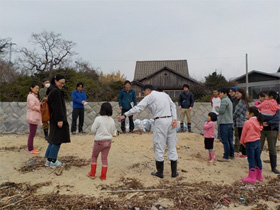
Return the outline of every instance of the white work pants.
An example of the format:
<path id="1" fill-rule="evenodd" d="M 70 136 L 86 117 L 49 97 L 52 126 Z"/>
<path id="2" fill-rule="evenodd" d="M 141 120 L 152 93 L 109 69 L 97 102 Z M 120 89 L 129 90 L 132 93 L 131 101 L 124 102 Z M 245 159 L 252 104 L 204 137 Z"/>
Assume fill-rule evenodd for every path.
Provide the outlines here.
<path id="1" fill-rule="evenodd" d="M 176 128 L 172 128 L 172 119 L 171 117 L 169 118 L 160 118 L 155 120 L 155 124 L 153 134 L 153 143 L 155 155 L 155 160 L 158 161 L 164 161 L 165 144 L 168 148 L 168 159 L 173 161 L 177 161 L 178 157 L 176 149 L 176 143 L 178 139 L 177 137 Z"/>

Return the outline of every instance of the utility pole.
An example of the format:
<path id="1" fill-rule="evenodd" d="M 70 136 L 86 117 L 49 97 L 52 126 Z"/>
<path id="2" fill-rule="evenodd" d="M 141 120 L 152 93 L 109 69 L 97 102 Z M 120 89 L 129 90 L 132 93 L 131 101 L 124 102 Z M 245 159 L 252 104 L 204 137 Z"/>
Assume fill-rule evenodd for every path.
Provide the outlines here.
<path id="1" fill-rule="evenodd" d="M 247 52 L 245 57 L 246 61 L 246 92 L 248 98 L 249 96 L 248 83 L 249 83 L 248 80 L 248 56 Z"/>
<path id="2" fill-rule="evenodd" d="M 9 44 L 9 62 L 11 65 L 12 51 L 12 45 L 14 45 L 16 44 L 11 42 L 7 44 Z"/>

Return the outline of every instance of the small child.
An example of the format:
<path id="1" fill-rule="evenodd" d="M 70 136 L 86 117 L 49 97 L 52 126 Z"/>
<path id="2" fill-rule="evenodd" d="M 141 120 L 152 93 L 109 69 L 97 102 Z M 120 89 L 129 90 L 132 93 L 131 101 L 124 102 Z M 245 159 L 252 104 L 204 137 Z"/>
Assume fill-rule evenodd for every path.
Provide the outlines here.
<path id="1" fill-rule="evenodd" d="M 215 123 L 213 122 L 217 121 L 217 116 L 214 112 L 210 112 L 208 115 L 207 121 L 204 123 L 203 130 L 205 131 L 204 135 L 205 141 L 204 139 L 205 149 L 209 149 L 209 157 L 207 160 L 212 163 L 215 162 L 215 153 L 213 149 L 214 139 L 214 135 Z"/>
<path id="2" fill-rule="evenodd" d="M 256 180 L 261 181 L 263 181 L 262 172 L 262 164 L 260 154 L 261 149 L 260 148 L 260 142 L 261 130 L 263 129 L 262 122 L 262 116 L 259 112 L 257 108 L 253 106 L 248 108 L 247 117 L 248 121 L 245 121 L 243 128 L 241 137 L 240 142 L 246 149 L 248 162 L 249 164 L 249 173 L 247 178 L 240 179 L 244 182 L 249 182 L 255 184 Z"/>
<path id="3" fill-rule="evenodd" d="M 274 91 L 269 91 L 263 94 L 265 94 L 265 100 L 260 104 L 256 106 L 259 110 L 263 116 L 263 121 L 265 122 L 272 118 L 272 116 L 274 116 L 279 109 L 279 106 L 277 102 L 274 98 L 279 98 L 278 94 Z"/>
<path id="4" fill-rule="evenodd" d="M 254 106 L 260 105 L 265 99 L 265 92 L 267 91 L 262 91 L 258 93 L 259 100 L 257 101 L 255 101 Z"/>
<path id="5" fill-rule="evenodd" d="M 107 102 L 106 102 L 101 105 L 100 114 L 101 116 L 96 117 L 93 124 L 91 128 L 91 131 L 95 134 L 94 139 L 94 143 L 92 155 L 91 160 L 91 171 L 87 174 L 91 178 L 95 178 L 96 169 L 97 163 L 97 159 L 99 155 L 101 151 L 101 155 L 102 167 L 100 179 L 102 180 L 106 180 L 106 178 L 108 163 L 107 159 L 110 149 L 111 145 L 112 137 L 115 131 L 116 130 L 114 121 L 111 116 L 112 116 L 113 112 L 111 104 Z"/>

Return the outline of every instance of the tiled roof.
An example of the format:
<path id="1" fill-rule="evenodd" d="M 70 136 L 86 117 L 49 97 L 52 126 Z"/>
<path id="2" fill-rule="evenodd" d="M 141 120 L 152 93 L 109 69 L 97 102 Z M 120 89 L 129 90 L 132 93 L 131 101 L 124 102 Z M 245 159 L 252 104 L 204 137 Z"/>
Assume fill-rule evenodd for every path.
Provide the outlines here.
<path id="1" fill-rule="evenodd" d="M 134 77 L 134 81 L 138 81 L 156 72 L 165 67 L 166 67 L 173 70 L 178 73 L 188 78 L 189 78 L 189 76 L 187 60 L 160 60 L 158 61 L 137 61 L 136 64 Z"/>

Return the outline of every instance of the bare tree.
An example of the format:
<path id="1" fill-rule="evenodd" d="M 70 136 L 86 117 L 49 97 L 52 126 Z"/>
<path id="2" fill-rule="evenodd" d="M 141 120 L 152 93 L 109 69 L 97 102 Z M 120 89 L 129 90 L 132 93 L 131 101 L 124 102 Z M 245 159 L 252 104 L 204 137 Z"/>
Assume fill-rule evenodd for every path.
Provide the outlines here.
<path id="1" fill-rule="evenodd" d="M 77 71 L 82 73 L 88 77 L 94 80 L 97 80 L 98 82 L 99 76 L 99 72 L 98 68 L 96 69 L 93 67 L 92 67 L 90 63 L 86 61 L 83 61 L 81 58 L 76 61 L 75 62 L 76 66 L 74 67 Z"/>
<path id="2" fill-rule="evenodd" d="M 14 82 L 19 74 L 16 67 L 12 62 L 11 64 L 11 57 L 12 45 L 16 44 L 14 43 L 12 43 L 12 39 L 11 38 L 7 38 L 1 39 L 0 37 L 0 83 L 1 85 L 4 83 Z"/>
<path id="3" fill-rule="evenodd" d="M 22 47 L 21 52 L 23 53 L 24 57 L 20 59 L 20 61 L 24 68 L 31 71 L 32 73 L 38 71 L 40 72 L 49 71 L 49 76 L 52 77 L 52 70 L 58 67 L 62 67 L 72 55 L 77 54 L 71 49 L 76 45 L 74 42 L 65 40 L 61 38 L 61 34 L 56 34 L 53 32 L 48 32 L 44 31 L 44 32 L 37 34 L 33 33 L 29 42 L 38 48 L 31 50 Z"/>
<path id="4" fill-rule="evenodd" d="M 9 47 L 11 42 L 11 38 L 7 38 L 1 39 L 0 37 L 0 59 L 3 59 L 8 55 L 9 51 Z"/>
<path id="5" fill-rule="evenodd" d="M 5 61 L 1 59 L 0 60 L 0 84 L 5 83 L 10 83 L 15 82 L 19 74 L 16 67 L 9 62 Z"/>

